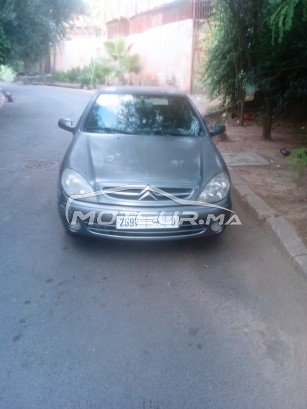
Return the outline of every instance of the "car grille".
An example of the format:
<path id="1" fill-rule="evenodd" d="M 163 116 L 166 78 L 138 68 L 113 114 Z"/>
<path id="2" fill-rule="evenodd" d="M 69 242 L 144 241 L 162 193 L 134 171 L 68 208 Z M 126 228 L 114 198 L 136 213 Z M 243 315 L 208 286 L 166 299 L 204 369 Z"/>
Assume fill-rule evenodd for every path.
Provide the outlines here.
<path id="1" fill-rule="evenodd" d="M 188 222 L 184 223 L 177 229 L 164 229 L 160 230 L 154 229 L 123 230 L 117 230 L 115 224 L 109 225 L 100 225 L 96 223 L 91 225 L 87 225 L 87 230 L 91 233 L 99 235 L 111 237 L 130 238 L 145 238 L 156 239 L 163 238 L 190 237 L 205 234 L 209 226 L 203 225 L 192 225 Z"/>
<path id="2" fill-rule="evenodd" d="M 191 198 L 193 194 L 195 189 L 188 187 L 159 187 L 159 188 L 148 186 L 136 186 L 134 187 L 121 188 L 115 187 L 105 187 L 104 190 L 107 190 L 107 193 L 101 195 L 102 198 L 106 198 L 109 200 L 118 202 L 147 203 L 153 203 L 170 201 L 175 202 L 166 195 L 171 195 L 177 198 L 186 200 Z"/>

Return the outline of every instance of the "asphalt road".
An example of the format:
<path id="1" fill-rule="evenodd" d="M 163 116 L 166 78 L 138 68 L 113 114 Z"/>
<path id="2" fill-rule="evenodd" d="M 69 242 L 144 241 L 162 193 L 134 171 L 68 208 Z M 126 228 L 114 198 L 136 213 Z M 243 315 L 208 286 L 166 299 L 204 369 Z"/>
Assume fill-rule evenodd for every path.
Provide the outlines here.
<path id="1" fill-rule="evenodd" d="M 8 86 L 16 101 L 0 109 L 0 409 L 307 409 L 307 280 L 291 266 L 257 224 L 252 221 L 235 202 L 235 209 L 244 225 L 231 227 L 217 240 L 158 243 L 132 243 L 71 238 L 64 233 L 56 209 L 56 182 L 59 163 L 72 136 L 56 127 L 58 117 L 70 117 L 76 120 L 91 92 L 39 86 Z"/>

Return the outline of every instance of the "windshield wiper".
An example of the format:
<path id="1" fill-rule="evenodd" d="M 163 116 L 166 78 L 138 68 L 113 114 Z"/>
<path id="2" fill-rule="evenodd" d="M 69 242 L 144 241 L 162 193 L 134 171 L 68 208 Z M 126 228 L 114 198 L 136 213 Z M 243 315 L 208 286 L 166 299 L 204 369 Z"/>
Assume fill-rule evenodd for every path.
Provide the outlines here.
<path id="1" fill-rule="evenodd" d="M 85 130 L 86 132 L 95 133 L 115 134 L 130 134 L 132 133 L 124 130 L 108 127 L 87 127 Z"/>
<path id="2" fill-rule="evenodd" d="M 150 134 L 155 135 L 175 136 L 194 136 L 192 135 L 187 133 L 183 133 L 182 131 L 174 129 L 154 129 L 150 131 Z"/>

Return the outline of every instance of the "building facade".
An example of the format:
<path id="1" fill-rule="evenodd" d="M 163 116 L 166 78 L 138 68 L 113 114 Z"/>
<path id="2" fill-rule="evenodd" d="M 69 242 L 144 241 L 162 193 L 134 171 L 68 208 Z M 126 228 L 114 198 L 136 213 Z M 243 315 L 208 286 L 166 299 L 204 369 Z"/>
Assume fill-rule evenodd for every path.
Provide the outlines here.
<path id="1" fill-rule="evenodd" d="M 107 23 L 106 31 L 108 40 L 124 37 L 128 45 L 132 44 L 132 51 L 140 56 L 142 71 L 132 79 L 134 83 L 156 85 L 171 85 L 188 92 L 194 91 L 197 85 L 201 48 L 198 34 L 204 32 L 207 20 L 211 12 L 211 0 L 177 0 L 139 14 L 128 19 L 124 18 L 113 20 Z"/>
<path id="2" fill-rule="evenodd" d="M 131 76 L 133 84 L 150 85 L 173 86 L 187 92 L 194 92 L 198 82 L 201 51 L 200 34 L 204 33 L 207 26 L 206 22 L 211 13 L 211 0 L 175 0 L 155 8 L 143 12 L 128 18 L 119 18 L 106 23 L 105 38 L 92 27 L 85 27 L 77 24 L 73 31 L 69 33 L 68 38 L 61 42 L 52 52 L 50 58 L 50 67 L 52 71 L 67 71 L 73 68 L 89 65 L 91 61 L 106 55 L 103 43 L 107 40 L 115 40 L 120 37 L 124 38 L 127 46 L 132 45 L 131 52 L 139 55 L 142 69 L 139 74 Z"/>

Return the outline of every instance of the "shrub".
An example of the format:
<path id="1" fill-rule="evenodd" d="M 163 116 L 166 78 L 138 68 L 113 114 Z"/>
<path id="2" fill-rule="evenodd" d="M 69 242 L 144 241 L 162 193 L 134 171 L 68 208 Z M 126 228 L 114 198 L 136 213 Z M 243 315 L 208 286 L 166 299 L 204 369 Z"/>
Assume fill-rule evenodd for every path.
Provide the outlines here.
<path id="1" fill-rule="evenodd" d="M 300 176 L 307 165 L 307 148 L 303 147 L 295 149 L 290 153 L 290 154 L 288 158 L 287 157 L 287 162 L 290 166 L 294 168 L 298 176 Z"/>
<path id="2" fill-rule="evenodd" d="M 84 87 L 96 88 L 100 84 L 105 84 L 107 76 L 111 73 L 111 69 L 109 64 L 104 60 L 98 60 L 96 61 L 92 60 L 90 64 L 82 69 L 77 67 L 70 70 L 66 72 L 62 71 L 58 71 L 53 74 L 54 81 L 69 83 L 75 83 L 79 84 Z"/>

